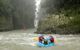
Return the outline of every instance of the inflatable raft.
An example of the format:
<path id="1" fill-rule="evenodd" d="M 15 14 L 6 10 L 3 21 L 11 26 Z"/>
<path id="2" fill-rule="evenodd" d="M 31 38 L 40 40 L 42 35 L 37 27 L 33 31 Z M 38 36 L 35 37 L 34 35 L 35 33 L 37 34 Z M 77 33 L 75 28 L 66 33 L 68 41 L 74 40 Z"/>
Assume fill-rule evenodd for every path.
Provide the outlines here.
<path id="1" fill-rule="evenodd" d="M 34 39 L 33 37 L 33 40 L 37 41 L 34 45 L 33 43 L 33 46 L 44 47 L 48 47 L 55 46 L 55 43 L 49 43 L 46 45 L 40 42 L 38 42 L 38 38 L 39 37 L 35 37 Z"/>
<path id="2" fill-rule="evenodd" d="M 48 47 L 55 46 L 55 43 L 50 43 L 46 45 L 42 43 L 38 42 L 37 43 L 36 45 L 39 47 Z"/>

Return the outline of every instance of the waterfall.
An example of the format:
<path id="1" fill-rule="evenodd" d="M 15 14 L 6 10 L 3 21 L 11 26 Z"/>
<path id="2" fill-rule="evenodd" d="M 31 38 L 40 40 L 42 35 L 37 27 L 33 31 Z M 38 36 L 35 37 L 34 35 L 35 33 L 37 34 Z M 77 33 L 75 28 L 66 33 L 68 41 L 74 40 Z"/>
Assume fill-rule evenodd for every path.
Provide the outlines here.
<path id="1" fill-rule="evenodd" d="M 39 16 L 40 6 L 41 0 L 35 0 L 35 4 L 36 8 L 35 11 L 36 9 L 35 14 L 34 24 L 35 28 L 38 28 Z"/>

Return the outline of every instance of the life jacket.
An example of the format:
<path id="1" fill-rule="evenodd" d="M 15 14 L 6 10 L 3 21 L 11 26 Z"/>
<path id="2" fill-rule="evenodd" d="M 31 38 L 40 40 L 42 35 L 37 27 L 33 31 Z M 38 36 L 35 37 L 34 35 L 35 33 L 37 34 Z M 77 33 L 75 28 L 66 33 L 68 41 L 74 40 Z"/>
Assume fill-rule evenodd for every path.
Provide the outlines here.
<path id="1" fill-rule="evenodd" d="M 47 45 L 48 43 L 48 41 L 46 40 L 44 40 L 44 44 Z"/>
<path id="2" fill-rule="evenodd" d="M 51 35 L 50 42 L 53 43 L 54 43 L 54 39 Z"/>
<path id="3" fill-rule="evenodd" d="M 41 36 L 39 38 L 39 42 L 42 42 L 44 38 L 45 37 Z"/>

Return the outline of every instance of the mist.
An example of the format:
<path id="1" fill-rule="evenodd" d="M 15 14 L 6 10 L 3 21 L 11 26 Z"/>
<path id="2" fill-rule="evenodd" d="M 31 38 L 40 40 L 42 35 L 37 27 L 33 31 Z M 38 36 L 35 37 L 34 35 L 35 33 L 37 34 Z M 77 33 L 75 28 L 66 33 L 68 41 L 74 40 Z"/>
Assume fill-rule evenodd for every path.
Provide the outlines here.
<path id="1" fill-rule="evenodd" d="M 72 10 L 71 13 L 74 9 L 74 14 L 76 10 L 76 12 L 78 15 L 77 11 L 78 13 L 77 9 L 80 9 L 78 8 L 80 4 L 79 5 L 80 1 L 79 0 L 75 1 L 77 0 L 41 0 L 40 4 L 36 7 L 35 3 L 36 4 L 38 3 L 34 1 L 36 0 L 0 0 L 0 30 L 9 30 L 18 29 L 22 29 L 35 28 L 34 26 L 37 25 L 38 28 L 38 22 L 36 21 L 42 20 L 43 19 L 44 21 L 44 17 L 45 19 L 48 15 L 49 13 L 49 15 L 54 14 L 58 14 L 59 16 L 60 13 L 67 14 L 68 17 L 68 15 L 67 11 L 64 12 L 64 10 Z M 35 20 L 36 22 L 37 24 L 34 23 Z M 38 9 L 38 11 L 35 10 Z M 37 16 L 35 14 L 36 12 Z M 74 8 L 71 8 L 72 7 Z"/>
<path id="2" fill-rule="evenodd" d="M 1 18 L 0 30 L 5 30 L 18 29 L 22 29 L 33 28 L 34 26 L 34 21 L 35 13 L 34 15 L 35 11 L 35 5 L 33 4 L 35 4 L 34 0 L 1 0 L 0 3 L 1 1 L 0 6 L 0 20 Z"/>

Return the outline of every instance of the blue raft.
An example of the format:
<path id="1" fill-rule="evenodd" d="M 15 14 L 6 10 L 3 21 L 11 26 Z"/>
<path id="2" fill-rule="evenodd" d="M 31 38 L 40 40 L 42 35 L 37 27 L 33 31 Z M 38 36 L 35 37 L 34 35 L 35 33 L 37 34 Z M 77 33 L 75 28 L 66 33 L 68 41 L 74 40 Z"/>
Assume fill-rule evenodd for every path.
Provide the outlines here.
<path id="1" fill-rule="evenodd" d="M 55 43 L 50 43 L 46 45 L 40 42 L 37 42 L 37 46 L 42 47 L 48 47 L 55 46 Z"/>

